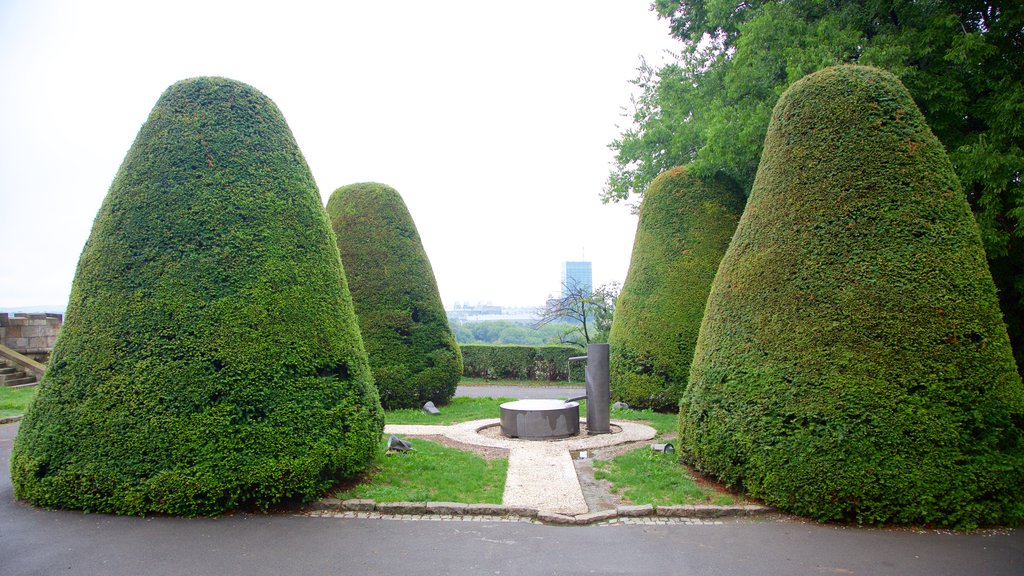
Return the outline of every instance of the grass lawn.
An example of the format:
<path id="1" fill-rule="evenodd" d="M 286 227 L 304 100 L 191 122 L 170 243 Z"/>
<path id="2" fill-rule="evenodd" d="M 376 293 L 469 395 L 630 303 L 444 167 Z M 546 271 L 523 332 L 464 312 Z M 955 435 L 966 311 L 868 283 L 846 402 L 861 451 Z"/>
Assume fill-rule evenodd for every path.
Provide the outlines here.
<path id="1" fill-rule="evenodd" d="M 333 496 L 340 499 L 363 498 L 372 499 L 379 502 L 402 501 L 422 502 L 426 501 L 501 504 L 508 464 L 507 459 L 487 460 L 470 452 L 449 448 L 433 442 L 416 438 L 405 438 L 412 444 L 414 452 L 384 454 L 379 457 L 372 471 L 358 484 L 341 488 Z"/>
<path id="2" fill-rule="evenodd" d="M 36 394 L 37 386 L 22 388 L 16 388 L 0 387 L 0 418 L 23 415 L 28 406 Z"/>
<path id="3" fill-rule="evenodd" d="M 439 407 L 441 415 L 431 416 L 418 409 L 408 409 L 385 411 L 386 424 L 429 424 L 446 425 L 457 422 L 500 417 L 500 404 L 513 400 L 509 398 L 484 398 L 456 397 L 447 405 Z M 677 425 L 677 418 L 675 414 L 662 414 L 647 410 L 621 410 L 611 409 L 610 414 L 611 419 L 647 421 L 656 430 L 659 436 L 674 432 Z M 580 401 L 580 417 L 586 417 L 586 401 Z M 510 385 L 509 381 L 502 381 L 500 385 Z"/>
<path id="4" fill-rule="evenodd" d="M 420 409 L 404 409 L 385 411 L 385 419 L 387 424 L 428 425 L 446 425 L 458 422 L 500 417 L 500 404 L 513 400 L 509 398 L 482 398 L 456 397 L 448 404 L 438 408 L 441 414 L 437 415 L 428 415 Z"/>
<path id="5" fill-rule="evenodd" d="M 678 463 L 675 455 L 652 452 L 649 447 L 643 447 L 626 453 L 610 461 L 594 460 L 595 478 L 609 480 L 612 484 L 612 491 L 619 494 L 627 503 L 663 505 L 709 503 L 717 505 L 735 504 L 735 499 L 729 495 L 697 484 L 687 468 Z"/>

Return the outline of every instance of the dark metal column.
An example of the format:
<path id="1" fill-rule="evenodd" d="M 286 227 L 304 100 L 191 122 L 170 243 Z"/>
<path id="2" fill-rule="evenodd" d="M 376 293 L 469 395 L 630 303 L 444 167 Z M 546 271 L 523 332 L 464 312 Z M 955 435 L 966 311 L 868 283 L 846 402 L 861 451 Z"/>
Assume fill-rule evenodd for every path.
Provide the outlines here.
<path id="1" fill-rule="evenodd" d="M 604 343 L 588 344 L 587 351 L 586 376 L 587 406 L 587 424 L 588 434 L 606 434 L 610 432 L 609 344 Z"/>

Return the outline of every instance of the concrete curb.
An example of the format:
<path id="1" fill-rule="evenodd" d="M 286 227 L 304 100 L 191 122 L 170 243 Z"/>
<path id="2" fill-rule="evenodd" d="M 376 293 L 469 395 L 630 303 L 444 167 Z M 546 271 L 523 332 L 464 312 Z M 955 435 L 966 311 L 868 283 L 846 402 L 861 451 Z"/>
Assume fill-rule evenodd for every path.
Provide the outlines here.
<path id="1" fill-rule="evenodd" d="M 774 512 L 772 507 L 757 505 L 670 505 L 666 506 L 642 505 L 622 505 L 613 510 L 605 510 L 574 515 L 561 514 L 557 512 L 514 506 L 487 504 L 471 504 L 448 502 L 377 502 L 365 499 L 342 500 L 330 498 L 313 503 L 311 507 L 313 511 L 374 512 L 386 516 L 412 516 L 425 518 L 443 516 L 453 519 L 478 516 L 529 519 L 544 524 L 582 526 L 624 518 L 660 517 L 665 518 L 713 519 L 757 516 Z"/>

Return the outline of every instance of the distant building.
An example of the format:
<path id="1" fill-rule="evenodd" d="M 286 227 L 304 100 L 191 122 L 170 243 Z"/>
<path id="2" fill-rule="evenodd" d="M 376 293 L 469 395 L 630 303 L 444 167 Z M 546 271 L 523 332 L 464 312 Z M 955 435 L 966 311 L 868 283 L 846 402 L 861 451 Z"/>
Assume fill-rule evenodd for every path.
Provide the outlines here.
<path id="1" fill-rule="evenodd" d="M 569 295 L 570 291 L 576 291 L 581 290 L 584 294 L 589 296 L 593 292 L 592 271 L 592 263 L 588 261 L 567 261 L 563 263 L 561 280 L 562 286 L 562 290 L 561 294 L 563 299 Z"/>

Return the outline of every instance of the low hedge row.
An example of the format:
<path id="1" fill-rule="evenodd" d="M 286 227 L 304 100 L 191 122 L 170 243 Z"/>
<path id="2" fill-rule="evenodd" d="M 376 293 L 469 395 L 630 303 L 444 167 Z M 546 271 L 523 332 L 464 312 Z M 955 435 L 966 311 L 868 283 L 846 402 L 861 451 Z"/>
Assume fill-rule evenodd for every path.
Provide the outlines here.
<path id="1" fill-rule="evenodd" d="M 573 356 L 580 356 L 586 354 L 579 347 L 565 345 L 552 345 L 534 346 L 510 345 L 460 344 L 464 365 L 463 376 L 468 377 L 523 380 L 537 380 L 560 381 L 572 380 L 583 381 L 583 364 L 573 365 L 570 375 L 568 359 Z"/>

